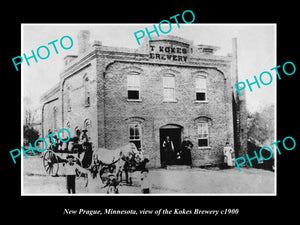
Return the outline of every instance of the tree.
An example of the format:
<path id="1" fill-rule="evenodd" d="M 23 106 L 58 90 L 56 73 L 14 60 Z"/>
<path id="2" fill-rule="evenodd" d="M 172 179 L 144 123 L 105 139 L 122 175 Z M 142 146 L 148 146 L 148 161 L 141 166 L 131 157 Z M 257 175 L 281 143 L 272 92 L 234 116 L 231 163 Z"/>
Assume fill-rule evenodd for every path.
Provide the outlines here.
<path id="1" fill-rule="evenodd" d="M 23 146 L 27 146 L 29 142 L 30 143 L 33 145 L 35 141 L 39 138 L 39 132 L 33 128 L 27 125 L 24 125 L 23 128 L 24 141 Z"/>
<path id="2" fill-rule="evenodd" d="M 29 143 L 34 144 L 35 140 L 39 138 L 39 132 L 33 128 L 33 125 L 36 119 L 38 113 L 38 109 L 33 109 L 33 105 L 31 99 L 28 97 L 24 97 L 23 100 L 23 107 L 24 117 L 23 129 L 23 133 L 24 141 L 23 146 L 27 146 L 28 144 Z"/>
<path id="3" fill-rule="evenodd" d="M 34 107 L 30 98 L 28 97 L 24 97 L 23 100 L 24 120 L 24 124 L 29 126 L 35 122 L 38 113 L 38 109 L 36 107 L 34 110 Z"/>
<path id="4" fill-rule="evenodd" d="M 274 105 L 271 105 L 266 107 L 260 112 L 256 112 L 248 115 L 248 137 L 254 138 L 256 140 L 260 143 L 265 146 L 269 146 L 271 144 L 270 143 L 274 142 L 274 125 L 275 115 L 274 113 L 275 109 Z"/>

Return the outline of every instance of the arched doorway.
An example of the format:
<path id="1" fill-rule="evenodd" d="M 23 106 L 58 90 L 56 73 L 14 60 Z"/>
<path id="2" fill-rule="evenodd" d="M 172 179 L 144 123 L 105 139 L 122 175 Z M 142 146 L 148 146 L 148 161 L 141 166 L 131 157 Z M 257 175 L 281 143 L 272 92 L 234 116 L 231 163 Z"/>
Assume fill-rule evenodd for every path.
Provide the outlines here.
<path id="1" fill-rule="evenodd" d="M 160 139 L 160 151 L 161 165 L 162 167 L 166 167 L 168 165 L 176 165 L 181 164 L 180 160 L 177 159 L 177 153 L 180 149 L 181 144 L 182 140 L 182 133 L 183 127 L 179 125 L 173 124 L 168 124 L 163 126 L 162 126 L 159 131 Z"/>

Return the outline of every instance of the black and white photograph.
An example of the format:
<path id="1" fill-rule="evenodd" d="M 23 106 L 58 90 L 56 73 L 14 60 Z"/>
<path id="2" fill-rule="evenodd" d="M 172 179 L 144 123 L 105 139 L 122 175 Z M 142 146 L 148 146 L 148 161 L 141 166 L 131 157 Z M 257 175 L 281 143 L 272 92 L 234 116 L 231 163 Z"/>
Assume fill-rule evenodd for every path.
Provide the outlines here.
<path id="1" fill-rule="evenodd" d="M 126 195 L 276 195 L 276 147 L 272 146 L 260 152 L 261 148 L 276 141 L 276 80 L 267 75 L 258 75 L 267 70 L 275 78 L 275 71 L 269 70 L 276 66 L 276 24 L 179 24 L 154 24 L 22 24 L 22 50 L 23 62 L 15 67 L 22 70 L 22 142 L 27 158 L 22 156 L 22 195 L 105 195 L 109 194 Z M 287 65 L 286 70 L 290 72 L 292 65 Z"/>
<path id="2" fill-rule="evenodd" d="M 2 22 L 3 53 L 2 112 L 2 139 L 1 182 L 3 189 L 3 221 L 26 223 L 74 224 L 119 223 L 123 224 L 170 223 L 228 224 L 245 222 L 253 224 L 273 223 L 280 219 L 297 221 L 297 181 L 298 164 L 297 139 L 297 46 L 296 5 L 288 2 L 262 4 L 253 2 L 196 2 L 194 8 L 183 2 L 167 4 L 148 2 L 111 2 L 66 2 L 42 2 L 37 5 L 27 2 L 25 7 L 15 1 L 13 6 L 5 5 Z"/>

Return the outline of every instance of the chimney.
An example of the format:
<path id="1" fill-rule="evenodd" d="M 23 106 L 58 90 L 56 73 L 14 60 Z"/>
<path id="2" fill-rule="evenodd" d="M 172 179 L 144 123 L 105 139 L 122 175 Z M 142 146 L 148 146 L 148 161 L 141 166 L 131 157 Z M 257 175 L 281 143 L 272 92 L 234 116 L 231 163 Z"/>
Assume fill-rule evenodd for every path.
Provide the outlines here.
<path id="1" fill-rule="evenodd" d="M 233 88 L 235 84 L 239 82 L 238 73 L 238 65 L 237 60 L 238 62 L 237 55 L 237 38 L 235 37 L 236 38 L 232 38 L 232 71 L 231 69 L 232 75 L 232 86 Z M 239 100 L 239 97 L 236 90 L 233 90 L 235 99 Z"/>
<path id="2" fill-rule="evenodd" d="M 236 120 L 235 122 L 237 127 L 236 128 L 236 136 L 237 140 L 235 144 L 235 148 L 237 148 L 236 155 L 236 157 L 245 157 L 248 152 L 247 143 L 248 137 L 247 132 L 247 114 L 248 116 L 246 105 L 246 93 L 243 93 L 240 97 L 237 93 L 236 89 L 234 88 L 233 87 L 234 99 L 236 103 Z M 237 43 L 237 38 L 233 38 L 232 41 L 232 77 L 233 85 L 234 85 L 239 82 L 238 69 L 238 64 Z"/>
<path id="3" fill-rule="evenodd" d="M 87 51 L 87 50 L 90 46 L 90 31 L 88 30 L 83 30 L 79 31 L 77 38 L 78 38 L 78 44 L 79 54 L 81 54 Z"/>
<path id="4" fill-rule="evenodd" d="M 237 58 L 237 38 L 232 38 L 232 71 L 234 84 L 238 82 L 238 75 Z"/>

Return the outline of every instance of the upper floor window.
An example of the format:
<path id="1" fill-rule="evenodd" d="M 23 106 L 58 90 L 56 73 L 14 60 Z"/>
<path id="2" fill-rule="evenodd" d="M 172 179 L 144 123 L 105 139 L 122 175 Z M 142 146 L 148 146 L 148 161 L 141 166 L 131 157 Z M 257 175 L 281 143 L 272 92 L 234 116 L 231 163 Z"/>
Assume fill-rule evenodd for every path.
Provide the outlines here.
<path id="1" fill-rule="evenodd" d="M 53 110 L 53 129 L 56 130 L 57 130 L 57 107 L 54 107 Z"/>
<path id="2" fill-rule="evenodd" d="M 206 101 L 207 99 L 207 89 L 206 78 L 201 76 L 197 76 L 199 77 L 196 77 L 196 100 L 199 101 Z"/>
<path id="3" fill-rule="evenodd" d="M 166 101 L 175 101 L 175 77 L 173 76 L 164 76 L 163 79 L 163 100 Z"/>
<path id="4" fill-rule="evenodd" d="M 128 74 L 127 77 L 127 85 L 128 99 L 131 100 L 139 100 L 140 98 L 140 75 Z"/>
<path id="5" fill-rule="evenodd" d="M 71 103 L 70 92 L 71 88 L 70 85 L 66 85 L 66 91 L 65 95 L 66 99 L 66 103 L 67 111 L 71 111 Z"/>
<path id="6" fill-rule="evenodd" d="M 90 104 L 90 96 L 89 83 L 89 79 L 90 78 L 86 77 L 84 79 L 84 104 L 85 106 L 89 106 Z"/>

